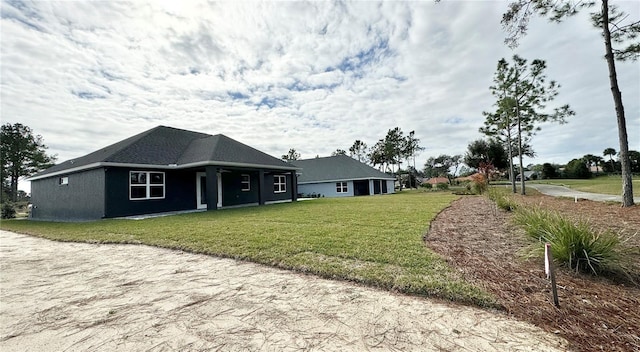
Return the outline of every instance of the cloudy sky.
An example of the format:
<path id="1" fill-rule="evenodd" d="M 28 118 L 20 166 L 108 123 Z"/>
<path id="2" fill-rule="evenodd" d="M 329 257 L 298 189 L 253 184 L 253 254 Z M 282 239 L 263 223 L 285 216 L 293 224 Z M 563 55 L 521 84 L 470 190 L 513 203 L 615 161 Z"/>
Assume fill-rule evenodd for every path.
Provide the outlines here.
<path id="1" fill-rule="evenodd" d="M 347 150 L 359 138 L 371 146 L 390 129 L 398 126 L 406 133 L 414 130 L 425 150 L 416 160 L 421 166 L 430 155 L 463 154 L 469 142 L 480 137 L 478 130 L 484 120 L 481 112 L 492 110 L 494 101 L 489 90 L 498 59 L 516 54 L 531 60 L 538 58 L 548 61 L 547 75 L 562 85 L 556 104 L 570 104 L 577 114 L 567 125 L 544 125 L 532 142 L 537 158 L 528 162 L 565 162 L 588 153 L 600 155 L 606 147 L 618 148 L 617 127 L 600 33 L 591 27 L 586 12 L 559 25 L 533 19 L 530 32 L 515 52 L 505 46 L 500 20 L 508 2 L 499 1 L 385 2 L 282 2 L 116 1 L 1 1 L 1 123 L 23 123 L 44 137 L 50 153 L 57 154 L 60 161 L 78 157 L 160 124 L 212 134 L 221 133 L 278 157 L 294 147 L 306 158 L 325 156 L 338 148 Z M 625 105 L 631 149 L 640 150 L 640 64 L 618 63 L 618 74 Z M 613 1 L 636 19 L 640 18 L 640 1 Z"/>

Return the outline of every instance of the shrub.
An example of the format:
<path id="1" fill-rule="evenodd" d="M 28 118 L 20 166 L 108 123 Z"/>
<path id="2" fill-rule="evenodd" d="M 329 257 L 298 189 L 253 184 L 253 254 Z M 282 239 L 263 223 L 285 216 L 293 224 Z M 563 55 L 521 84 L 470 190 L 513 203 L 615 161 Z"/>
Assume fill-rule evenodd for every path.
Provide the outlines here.
<path id="1" fill-rule="evenodd" d="M 548 211 L 537 208 L 519 208 L 513 220 L 518 224 L 523 226 L 528 236 L 543 243 L 550 243 L 554 260 L 576 271 L 589 272 L 597 275 L 605 273 L 621 274 L 630 279 L 634 264 L 628 258 L 629 250 L 623 246 L 619 235 L 610 231 L 596 231 L 586 220 L 572 221 L 555 212 Z M 544 246 L 536 246 L 533 250 L 533 254 L 544 254 Z"/>
<path id="2" fill-rule="evenodd" d="M 429 183 L 423 183 L 419 186 L 427 189 L 432 189 L 433 187 L 433 185 Z"/>
<path id="3" fill-rule="evenodd" d="M 16 216 L 16 211 L 14 206 L 12 203 L 6 202 L 1 205 L 0 213 L 1 211 L 0 217 L 3 219 L 8 219 L 15 218 Z"/>
<path id="4" fill-rule="evenodd" d="M 480 173 L 475 174 L 471 176 L 472 182 L 471 180 L 472 185 L 471 187 L 475 194 L 482 194 L 486 192 L 488 188 L 488 182 L 484 175 Z"/>
<path id="5" fill-rule="evenodd" d="M 449 189 L 449 185 L 445 183 L 437 183 L 436 186 L 437 189 L 440 190 L 447 190 Z"/>
<path id="6" fill-rule="evenodd" d="M 556 169 L 556 167 L 549 163 L 544 163 L 542 166 L 542 179 L 551 179 L 556 178 L 558 177 L 558 173 Z"/>
<path id="7" fill-rule="evenodd" d="M 564 177 L 568 178 L 577 179 L 587 179 L 591 177 L 591 173 L 585 164 L 583 160 L 579 159 L 572 159 L 566 166 L 564 172 Z"/>

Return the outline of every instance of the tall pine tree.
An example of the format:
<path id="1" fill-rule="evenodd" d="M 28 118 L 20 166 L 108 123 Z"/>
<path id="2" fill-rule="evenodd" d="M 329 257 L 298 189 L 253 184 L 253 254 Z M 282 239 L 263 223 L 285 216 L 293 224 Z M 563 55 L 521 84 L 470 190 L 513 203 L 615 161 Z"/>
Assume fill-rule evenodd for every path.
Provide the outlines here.
<path id="1" fill-rule="evenodd" d="M 600 10 L 591 13 L 592 24 L 601 32 L 604 39 L 605 57 L 609 72 L 609 81 L 616 113 L 620 150 L 620 159 L 622 171 L 622 198 L 624 207 L 634 205 L 633 194 L 631 160 L 630 162 L 625 113 L 622 98 L 622 94 L 619 88 L 615 61 L 637 60 L 640 56 L 640 45 L 638 41 L 640 30 L 640 20 L 629 19 L 626 14 L 609 4 L 609 0 L 600 0 Z M 563 0 L 554 1 L 542 0 L 517 0 L 510 3 L 508 11 L 503 15 L 502 23 L 509 35 L 504 41 L 512 48 L 517 46 L 520 38 L 527 33 L 529 20 L 534 14 L 549 18 L 551 22 L 560 22 L 586 8 L 590 8 L 596 5 L 597 1 Z"/>
<path id="2" fill-rule="evenodd" d="M 540 129 L 539 124 L 543 122 L 551 121 L 566 123 L 566 118 L 575 114 L 568 105 L 555 108 L 551 112 L 547 112 L 547 103 L 555 99 L 558 94 L 559 85 L 554 81 L 547 82 L 544 72 L 546 68 L 546 61 L 535 59 L 528 65 L 526 59 L 514 55 L 512 64 L 503 59 L 499 60 L 494 79 L 494 85 L 489 88 L 497 100 L 495 112 L 491 113 L 485 112 L 485 126 L 480 129 L 481 132 L 493 138 L 498 138 L 507 145 L 510 174 L 514 194 L 516 190 L 511 163 L 514 153 L 511 142 L 515 139 L 519 164 L 520 176 L 524 171 L 523 160 L 528 142 L 533 135 Z M 524 177 L 520 177 L 521 181 L 521 193 L 526 194 Z"/>

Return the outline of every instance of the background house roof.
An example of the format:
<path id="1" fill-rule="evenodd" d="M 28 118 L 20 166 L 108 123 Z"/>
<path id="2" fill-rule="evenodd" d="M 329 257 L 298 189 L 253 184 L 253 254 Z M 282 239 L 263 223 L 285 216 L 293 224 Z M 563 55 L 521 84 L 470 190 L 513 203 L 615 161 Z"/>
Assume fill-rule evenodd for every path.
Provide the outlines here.
<path id="1" fill-rule="evenodd" d="M 483 175 L 477 172 L 473 174 L 468 176 L 462 177 L 458 177 L 454 179 L 457 181 L 462 182 L 469 181 L 473 181 L 475 176 L 478 175 Z"/>
<path id="2" fill-rule="evenodd" d="M 303 173 L 298 178 L 298 183 L 310 183 L 347 180 L 362 179 L 383 179 L 394 180 L 393 177 L 345 155 L 339 155 L 337 156 L 309 159 L 293 161 L 292 164 L 303 169 Z"/>
<path id="3" fill-rule="evenodd" d="M 87 155 L 58 164 L 31 177 L 33 179 L 52 174 L 58 174 L 66 170 L 87 168 L 93 165 L 107 164 L 125 164 L 148 165 L 152 167 L 188 167 L 188 164 L 199 163 L 208 163 L 215 164 L 216 162 L 232 164 L 261 166 L 292 170 L 297 168 L 281 160 L 220 134 L 212 135 L 169 127 L 159 126 L 103 148 Z"/>
<path id="4" fill-rule="evenodd" d="M 430 178 L 425 182 L 434 185 L 440 183 L 444 183 L 448 184 L 449 183 L 449 179 L 445 177 L 433 177 L 435 178 Z"/>

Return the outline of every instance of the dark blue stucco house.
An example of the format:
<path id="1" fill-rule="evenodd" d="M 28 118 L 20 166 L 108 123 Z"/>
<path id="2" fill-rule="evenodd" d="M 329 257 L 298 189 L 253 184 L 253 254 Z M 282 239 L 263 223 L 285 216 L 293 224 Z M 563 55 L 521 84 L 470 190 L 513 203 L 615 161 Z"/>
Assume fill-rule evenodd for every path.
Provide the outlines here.
<path id="1" fill-rule="evenodd" d="M 31 177 L 32 218 L 39 220 L 76 221 L 129 216 L 162 212 L 204 209 L 210 210 L 227 207 L 246 205 L 262 205 L 276 202 L 295 201 L 297 193 L 297 172 L 300 168 L 295 166 L 220 134 L 212 135 L 163 126 L 159 126 L 84 156 L 58 164 Z"/>

